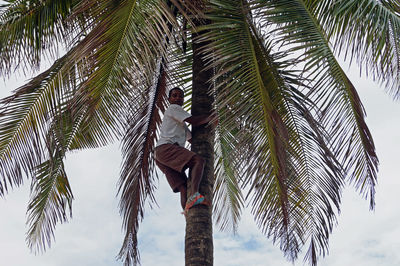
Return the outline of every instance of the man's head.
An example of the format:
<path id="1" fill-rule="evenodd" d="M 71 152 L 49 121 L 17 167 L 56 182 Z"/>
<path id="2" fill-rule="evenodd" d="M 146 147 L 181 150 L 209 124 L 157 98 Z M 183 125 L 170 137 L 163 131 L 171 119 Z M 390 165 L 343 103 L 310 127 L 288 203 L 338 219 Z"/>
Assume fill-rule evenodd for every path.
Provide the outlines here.
<path id="1" fill-rule="evenodd" d="M 184 101 L 184 91 L 178 87 L 173 87 L 169 92 L 168 99 L 171 105 L 172 104 L 176 104 L 182 106 Z"/>

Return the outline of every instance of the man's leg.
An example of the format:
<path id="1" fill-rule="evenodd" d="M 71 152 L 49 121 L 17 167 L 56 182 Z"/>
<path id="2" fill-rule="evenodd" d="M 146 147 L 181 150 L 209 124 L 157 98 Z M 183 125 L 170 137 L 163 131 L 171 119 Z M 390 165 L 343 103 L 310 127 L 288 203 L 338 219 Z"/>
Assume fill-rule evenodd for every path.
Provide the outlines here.
<path id="1" fill-rule="evenodd" d="M 182 185 L 178 187 L 179 193 L 180 191 L 180 196 L 182 209 L 185 209 L 186 204 L 187 200 L 187 189 L 186 184 L 182 184 Z"/>
<path id="2" fill-rule="evenodd" d="M 189 196 L 190 196 L 186 201 L 186 205 L 184 211 L 185 216 L 188 212 L 191 207 L 201 204 L 209 206 L 211 206 L 210 202 L 206 200 L 204 196 L 199 193 L 199 190 L 200 182 L 202 178 L 205 164 L 205 160 L 200 156 L 196 154 L 196 155 L 191 158 L 189 162 L 184 166 L 190 169 L 191 186 Z"/>
<path id="3" fill-rule="evenodd" d="M 192 195 L 199 191 L 200 182 L 202 178 L 205 164 L 205 160 L 200 156 L 196 155 L 191 158 L 187 165 L 190 169 L 190 175 L 192 184 L 191 186 L 190 195 Z"/>

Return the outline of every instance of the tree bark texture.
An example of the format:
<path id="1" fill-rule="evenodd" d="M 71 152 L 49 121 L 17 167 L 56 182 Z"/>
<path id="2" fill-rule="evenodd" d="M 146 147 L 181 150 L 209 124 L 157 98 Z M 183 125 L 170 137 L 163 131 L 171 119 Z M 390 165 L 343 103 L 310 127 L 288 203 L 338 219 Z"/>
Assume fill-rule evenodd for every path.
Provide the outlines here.
<path id="1" fill-rule="evenodd" d="M 187 216 L 186 221 L 185 252 L 185 266 L 208 266 L 213 265 L 213 246 L 212 223 L 212 206 L 197 205 L 190 209 Z M 192 115 L 199 115 L 208 114 L 212 111 L 213 95 L 209 93 L 211 84 L 208 82 L 212 76 L 212 69 L 205 71 L 205 63 L 202 59 L 199 50 L 204 44 L 193 41 L 193 58 L 192 111 Z M 204 195 L 207 200 L 211 202 L 213 197 L 214 175 L 214 153 L 213 149 L 214 143 L 214 132 L 212 128 L 203 125 L 192 129 L 192 150 L 204 158 L 206 162 L 202 180 L 200 184 L 200 193 Z M 195 40 L 200 33 L 192 33 L 193 40 Z M 188 186 L 190 187 L 191 183 L 189 179 Z"/>

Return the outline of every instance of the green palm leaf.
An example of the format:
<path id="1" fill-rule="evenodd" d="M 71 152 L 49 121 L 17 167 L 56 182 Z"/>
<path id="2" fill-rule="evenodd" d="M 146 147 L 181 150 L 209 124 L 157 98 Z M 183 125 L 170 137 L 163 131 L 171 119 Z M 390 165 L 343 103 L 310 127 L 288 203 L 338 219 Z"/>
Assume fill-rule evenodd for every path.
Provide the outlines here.
<path id="1" fill-rule="evenodd" d="M 29 229 L 27 237 L 27 241 L 30 248 L 43 251 L 50 245 L 56 223 L 60 221 L 64 223 L 67 219 L 66 212 L 67 205 L 71 208 L 72 195 L 64 168 L 63 160 L 67 151 L 79 143 L 78 148 L 82 148 L 81 143 L 88 143 L 85 132 L 85 124 L 82 122 L 85 108 L 75 109 L 73 115 L 69 107 L 70 101 L 74 99 L 71 95 L 74 90 L 69 90 L 70 86 L 79 86 L 77 82 L 74 69 L 68 67 L 69 54 L 55 62 L 52 67 L 35 78 L 28 84 L 17 90 L 14 94 L 3 101 L 4 117 L 1 121 L 2 137 L 2 154 L 4 159 L 11 156 L 12 160 L 2 160 L 1 170 L 4 176 L 8 176 L 10 185 L 19 185 L 22 181 L 21 170 L 25 171 L 28 175 L 32 175 L 31 199 L 28 208 L 28 219 Z M 92 146 L 100 146 L 101 140 L 95 135 L 91 134 L 89 139 Z M 3 184 L 7 190 L 7 183 L 5 179 L 1 186 L 3 194 Z"/>
<path id="2" fill-rule="evenodd" d="M 13 187 L 13 184 L 18 185 L 22 183 L 22 172 L 25 172 L 28 176 L 32 174 L 31 172 L 41 161 L 44 156 L 44 151 L 43 147 L 44 139 L 47 134 L 50 109 L 61 101 L 62 103 L 66 87 L 58 86 L 63 80 L 63 72 L 66 65 L 66 56 L 54 62 L 54 65 L 40 75 L 30 81 L 27 85 L 23 86 L 15 91 L 14 95 L 2 100 L 1 104 L 0 133 L 0 167 L 3 178 L 3 182 L 0 185 L 0 193 L 3 194 L 7 189 L 7 183 Z M 69 77 L 73 78 L 73 74 Z"/>
<path id="3" fill-rule="evenodd" d="M 276 23 L 277 27 L 276 32 L 282 42 L 290 45 L 292 51 L 304 53 L 305 70 L 309 72 L 310 79 L 314 80 L 313 87 L 310 92 L 310 97 L 322 109 L 321 118 L 322 124 L 327 130 L 332 142 L 333 151 L 344 167 L 350 181 L 355 183 L 360 192 L 370 199 L 370 207 L 374 208 L 374 197 L 378 162 L 373 141 L 364 119 L 365 113 L 356 90 L 334 57 L 325 34 L 317 19 L 312 14 L 312 6 L 305 1 L 279 1 L 270 6 L 270 11 L 265 11 L 265 19 Z"/>
<path id="4" fill-rule="evenodd" d="M 130 265 L 139 261 L 139 255 L 137 249 L 137 238 L 138 224 L 143 216 L 145 199 L 150 198 L 153 202 L 154 180 L 153 170 L 154 166 L 153 153 L 157 130 L 161 122 L 160 112 L 165 110 L 166 100 L 167 63 L 166 48 L 171 49 L 168 42 L 173 39 L 171 26 L 176 25 L 175 14 L 169 12 L 170 8 L 160 8 L 158 1 L 143 1 L 137 6 L 132 5 L 128 13 L 126 6 L 120 9 L 121 15 L 115 16 L 120 20 L 115 22 L 115 27 L 119 26 L 122 14 L 126 14 L 126 23 L 123 28 L 124 34 L 118 42 L 117 56 L 114 60 L 118 68 L 113 69 L 109 82 L 114 86 L 110 89 L 115 90 L 115 84 L 121 88 L 131 88 L 129 101 L 117 101 L 113 99 L 107 104 L 107 108 L 116 102 L 129 103 L 129 107 L 124 115 L 127 122 L 126 131 L 123 138 L 122 150 L 124 159 L 119 186 L 119 192 L 121 196 L 120 207 L 120 212 L 123 217 L 123 225 L 125 232 L 125 238 L 118 257 L 124 260 L 124 265 Z M 161 69 L 154 74 L 157 63 L 154 58 L 163 58 L 159 64 Z M 110 85 L 105 83 L 101 84 L 94 83 L 94 87 L 102 89 Z M 113 53 L 105 50 L 99 56 L 106 56 Z M 101 77 L 105 76 L 100 70 L 108 66 L 100 65 L 99 72 Z M 118 30 L 110 28 L 110 32 L 119 32 Z M 124 84 L 118 84 L 121 80 L 127 82 Z M 104 62 L 109 62 L 109 59 L 103 58 Z M 115 35 L 110 39 L 115 42 Z M 110 45 L 106 48 L 114 46 Z"/>
<path id="5" fill-rule="evenodd" d="M 248 19 L 250 14 L 246 12 L 247 6 L 245 2 L 219 1 L 216 8 L 219 15 L 222 8 L 223 12 L 221 16 L 210 16 L 213 22 L 210 31 L 209 37 L 213 42 L 211 48 L 216 56 L 214 63 L 223 75 L 229 71 L 228 77 L 233 81 L 225 80 L 219 86 L 217 102 L 222 106 L 229 105 L 230 108 L 225 108 L 233 115 L 221 113 L 221 116 L 228 116 L 227 121 L 234 120 L 230 124 L 235 126 L 235 119 L 243 128 L 234 136 L 241 145 L 236 147 L 244 155 L 240 159 L 246 161 L 240 166 L 247 165 L 239 171 L 244 175 L 245 183 L 253 183 L 250 189 L 253 196 L 253 212 L 262 227 L 284 242 L 282 248 L 289 256 L 298 252 L 298 241 L 291 241 L 289 234 L 296 234 L 290 229 L 289 212 L 289 200 L 286 180 L 290 174 L 286 171 L 286 163 L 287 129 L 278 115 L 277 105 L 282 100 L 275 96 L 277 86 L 271 77 L 265 77 L 266 71 L 259 62 L 260 50 L 259 44 L 252 27 L 252 23 Z M 272 221 L 266 219 L 265 215 L 276 218 Z M 224 17 L 231 17 L 229 21 L 222 19 Z M 235 130 L 236 126 L 227 132 Z M 228 143 L 232 146 L 236 143 Z"/>
<path id="6" fill-rule="evenodd" d="M 121 194 L 120 211 L 124 218 L 123 225 L 126 231 L 125 239 L 118 258 L 123 259 L 128 266 L 133 262 L 138 263 L 137 239 L 136 235 L 138 230 L 139 222 L 143 217 L 144 211 L 144 204 L 147 197 L 154 203 L 154 161 L 153 154 L 156 137 L 156 133 L 161 123 L 160 112 L 164 112 L 166 107 L 166 73 L 163 66 L 161 66 L 155 87 L 147 92 L 148 98 L 136 99 L 128 127 L 122 143 L 122 149 L 124 160 L 119 187 L 119 193 Z"/>
<path id="7" fill-rule="evenodd" d="M 66 211 L 67 207 L 70 209 L 70 216 L 72 216 L 71 211 L 73 198 L 70 186 L 64 170 L 64 167 L 61 159 L 57 158 L 54 160 L 49 160 L 38 166 L 37 174 L 36 178 L 33 182 L 31 200 L 28 206 L 28 218 L 29 230 L 27 236 L 28 247 L 37 251 L 43 251 L 51 245 L 51 239 L 54 238 L 54 229 L 57 222 L 65 222 L 69 219 Z"/>
<path id="8" fill-rule="evenodd" d="M 166 18 L 169 23 L 176 23 L 170 13 L 162 13 L 162 8 L 155 7 L 158 2 L 154 1 L 142 1 L 140 5 L 136 5 L 135 1 L 122 1 L 117 5 L 107 2 L 108 8 L 99 24 L 90 32 L 83 42 L 80 51 L 76 54 L 77 58 L 90 53 L 94 60 L 87 73 L 88 77 L 82 85 L 79 92 L 81 97 L 76 100 L 75 106 L 87 105 L 89 114 L 87 125 L 96 124 L 100 127 L 99 131 L 104 132 L 111 139 L 113 135 L 121 136 L 124 118 L 129 116 L 129 103 L 137 93 L 141 93 L 139 88 L 141 84 L 151 84 L 156 63 L 155 59 L 165 52 L 165 37 L 163 33 L 168 27 L 166 22 L 160 23 L 156 22 L 162 17 Z"/>
<path id="9" fill-rule="evenodd" d="M 85 21 L 84 17 L 75 16 L 75 20 L 66 19 L 80 1 L 73 0 L 61 1 L 34 1 L 20 0 L 18 1 L 9 1 L 1 6 L 0 13 L 0 52 L 2 55 L 0 59 L 0 73 L 5 74 L 10 74 L 14 69 L 14 67 L 21 67 L 25 71 L 31 71 L 32 69 L 38 69 L 44 55 L 51 56 L 57 52 L 59 44 L 65 44 L 70 37 L 71 32 L 78 32 L 77 27 Z"/>
<path id="10" fill-rule="evenodd" d="M 225 230 L 229 226 L 233 232 L 237 232 L 237 228 L 241 215 L 241 211 L 244 205 L 244 201 L 240 185 L 242 180 L 238 180 L 239 174 L 236 170 L 238 167 L 232 164 L 236 162 L 235 156 L 238 155 L 235 151 L 234 147 L 238 145 L 236 142 L 234 135 L 227 132 L 220 126 L 217 132 L 217 140 L 215 146 L 215 175 L 213 215 L 217 224 L 219 224 L 221 230 Z M 221 116 L 219 116 L 219 121 L 220 125 L 224 125 L 226 121 L 223 121 Z M 232 145 L 233 142 L 237 145 Z"/>
<path id="11" fill-rule="evenodd" d="M 344 53 L 351 60 L 355 59 L 359 65 L 361 69 L 365 68 L 366 73 L 372 72 L 373 77 L 384 83 L 389 92 L 398 98 L 400 94 L 400 37 L 400 9 L 398 1 L 387 0 L 383 1 L 369 0 L 356 1 L 321 1 L 320 5 L 316 7 L 322 21 L 322 25 L 326 30 L 335 44 L 335 50 L 340 54 Z"/>
<path id="12" fill-rule="evenodd" d="M 69 209 L 69 216 L 72 216 L 72 204 L 73 196 L 65 171 L 63 161 L 68 144 L 69 140 L 63 140 L 64 136 L 73 137 L 73 134 L 65 132 L 61 133 L 57 132 L 59 124 L 48 136 L 47 141 L 48 153 L 49 159 L 36 167 L 35 177 L 32 179 L 31 194 L 31 199 L 28 206 L 28 222 L 29 228 L 27 236 L 28 247 L 37 251 L 43 251 L 50 247 L 52 238 L 54 238 L 54 230 L 57 222 L 66 222 L 68 218 L 67 211 L 67 206 Z M 73 128 L 65 127 L 67 131 L 74 131 Z M 63 124 L 60 128 L 64 128 Z"/>
<path id="13" fill-rule="evenodd" d="M 250 185 L 250 194 L 252 209 L 260 228 L 275 240 L 279 240 L 281 248 L 291 260 L 295 259 L 302 245 L 309 239 L 315 252 L 325 253 L 328 246 L 328 238 L 336 219 L 331 204 L 339 206 L 343 172 L 330 149 L 328 132 L 324 132 L 312 113 L 308 109 L 319 110 L 308 97 L 294 87 L 304 84 L 296 72 L 285 70 L 296 63 L 285 59 L 288 55 L 272 52 L 272 44 L 265 46 L 259 31 L 255 28 L 252 14 L 247 12 L 252 9 L 244 2 L 219 1 L 215 12 L 221 16 L 213 15 L 209 16 L 213 21 L 208 38 L 213 41 L 209 50 L 214 52 L 212 64 L 218 69 L 216 76 L 223 80 L 217 84 L 218 92 L 217 104 L 225 110 L 221 116 L 227 119 L 219 121 L 227 128 L 225 135 L 220 136 L 229 151 L 233 146 L 238 152 L 232 154 L 233 165 L 243 177 L 244 185 Z M 266 6 L 254 5 L 253 14 L 259 14 L 254 21 L 259 19 Z"/>

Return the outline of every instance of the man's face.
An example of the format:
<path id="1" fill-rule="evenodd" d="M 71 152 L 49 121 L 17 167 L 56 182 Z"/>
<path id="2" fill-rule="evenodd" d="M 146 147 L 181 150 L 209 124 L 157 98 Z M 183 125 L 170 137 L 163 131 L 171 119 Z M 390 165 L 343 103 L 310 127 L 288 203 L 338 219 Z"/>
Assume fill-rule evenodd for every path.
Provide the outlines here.
<path id="1" fill-rule="evenodd" d="M 173 89 L 175 90 L 172 90 L 170 95 L 169 99 L 168 99 L 171 104 L 176 104 L 182 106 L 184 101 L 184 95 L 182 91 L 178 89 Z"/>

